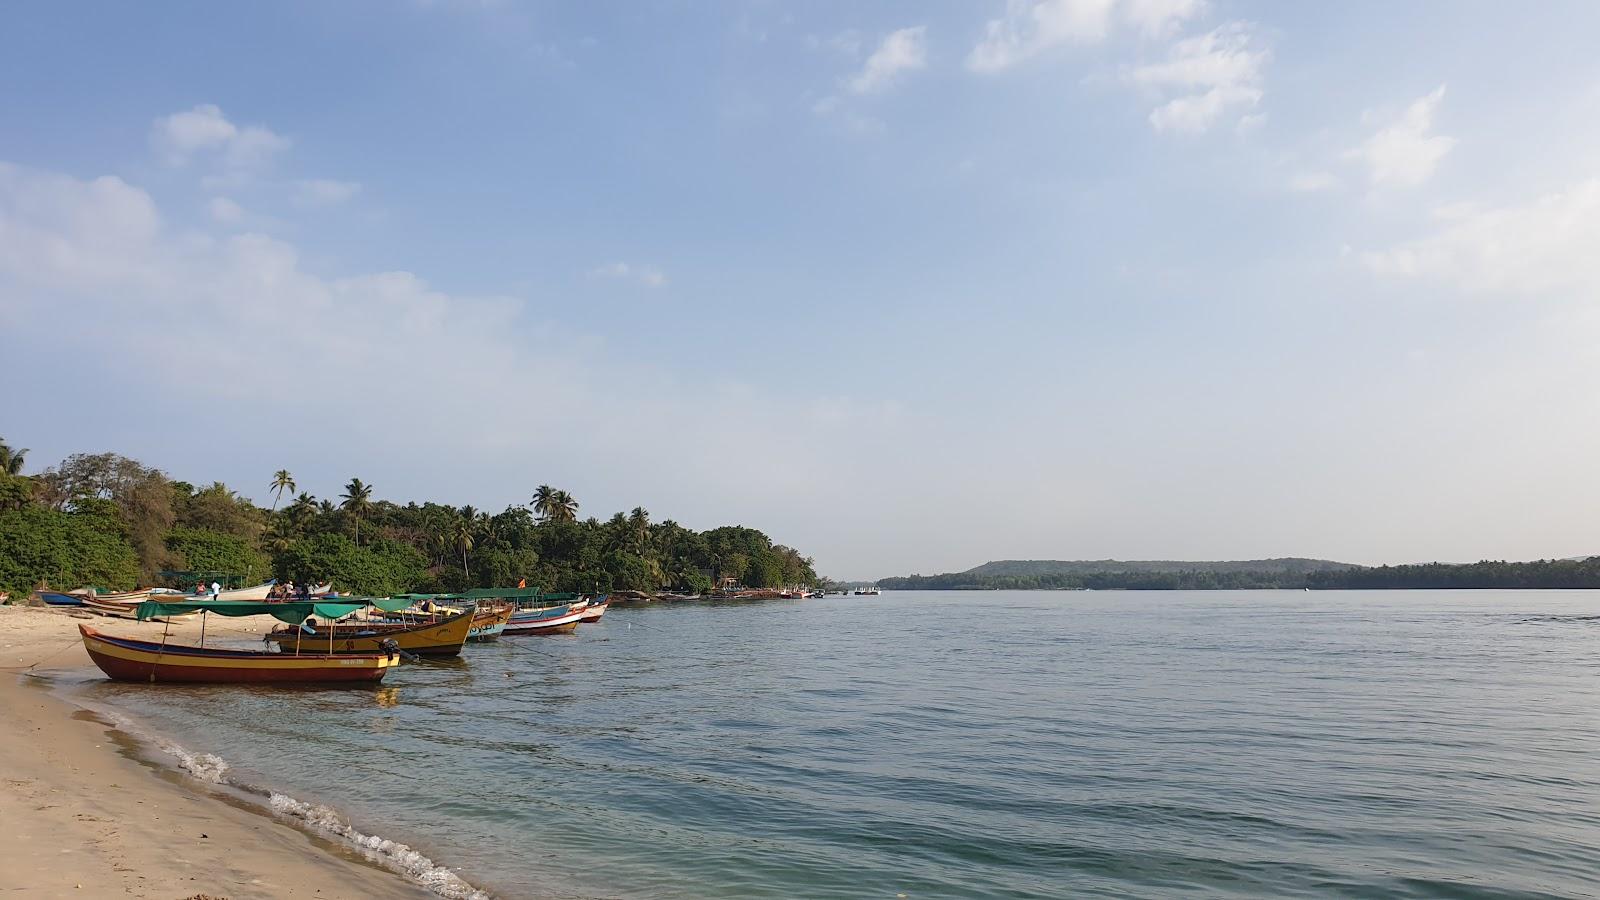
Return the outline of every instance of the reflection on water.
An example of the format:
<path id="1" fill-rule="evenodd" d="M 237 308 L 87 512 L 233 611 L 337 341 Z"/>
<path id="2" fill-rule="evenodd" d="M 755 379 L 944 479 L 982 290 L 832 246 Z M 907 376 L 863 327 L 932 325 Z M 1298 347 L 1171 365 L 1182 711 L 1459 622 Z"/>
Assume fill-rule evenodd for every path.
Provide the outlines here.
<path id="1" fill-rule="evenodd" d="M 734 897 L 1025 896 L 1592 896 L 1600 891 L 1600 658 L 1600 596 L 1583 593 L 982 593 L 611 609 L 604 621 L 559 639 L 527 637 L 469 646 L 460 661 L 401 666 L 381 688 L 330 690 L 88 684 L 86 693 L 152 719 L 195 748 L 230 760 L 238 777 L 339 805 L 373 829 L 408 842 L 510 896 Z"/>

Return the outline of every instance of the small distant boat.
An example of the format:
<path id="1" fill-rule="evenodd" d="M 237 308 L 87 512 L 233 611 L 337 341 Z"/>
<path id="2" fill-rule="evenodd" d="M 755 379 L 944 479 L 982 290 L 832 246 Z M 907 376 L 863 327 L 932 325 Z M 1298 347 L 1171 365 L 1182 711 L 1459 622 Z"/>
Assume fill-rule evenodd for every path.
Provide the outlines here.
<path id="1" fill-rule="evenodd" d="M 160 642 L 112 636 L 82 624 L 78 627 L 89 657 L 106 675 L 114 680 L 147 683 L 262 684 L 266 683 L 359 684 L 377 683 L 401 658 L 398 651 L 387 647 L 376 653 L 355 655 L 207 648 L 195 646 L 168 643 L 165 634 Z M 146 601 L 135 612 L 140 620 L 206 611 L 228 616 L 270 615 L 288 623 L 317 614 L 332 616 L 347 615 L 362 607 L 358 604 L 303 603 L 265 604 Z"/>
<path id="2" fill-rule="evenodd" d="M 853 593 L 858 596 L 873 596 L 880 595 L 880 590 L 875 586 L 873 587 L 858 589 Z"/>

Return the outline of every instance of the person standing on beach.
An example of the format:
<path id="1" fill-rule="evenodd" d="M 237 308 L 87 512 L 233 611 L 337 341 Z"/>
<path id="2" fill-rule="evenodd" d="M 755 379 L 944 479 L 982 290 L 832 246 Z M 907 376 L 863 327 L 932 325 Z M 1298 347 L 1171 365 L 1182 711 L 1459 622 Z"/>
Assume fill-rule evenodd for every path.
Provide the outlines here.
<path id="1" fill-rule="evenodd" d="M 215 601 L 219 598 L 221 587 L 219 583 L 214 580 L 210 585 L 210 596 L 213 601 Z"/>

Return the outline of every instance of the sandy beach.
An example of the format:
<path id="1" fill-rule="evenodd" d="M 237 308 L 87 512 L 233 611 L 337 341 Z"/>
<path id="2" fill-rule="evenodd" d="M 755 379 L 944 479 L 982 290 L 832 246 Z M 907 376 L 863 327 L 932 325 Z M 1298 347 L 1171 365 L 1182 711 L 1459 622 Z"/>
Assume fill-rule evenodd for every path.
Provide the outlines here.
<path id="1" fill-rule="evenodd" d="M 133 759 L 133 742 L 94 715 L 54 696 L 45 680 L 28 676 L 22 668 L 43 659 L 32 671 L 44 675 L 92 666 L 78 639 L 77 624 L 87 619 L 113 633 L 135 636 L 160 634 L 162 626 L 40 608 L 0 606 L 0 822 L 6 825 L 0 844 L 0 888 L 9 896 L 42 897 L 259 898 L 288 897 L 349 898 L 434 897 L 399 874 L 360 859 L 358 851 L 322 839 L 190 777 Z M 258 637 L 271 623 L 210 618 L 207 636 Z M 198 635 L 198 621 L 174 624 L 173 638 L 190 642 Z"/>

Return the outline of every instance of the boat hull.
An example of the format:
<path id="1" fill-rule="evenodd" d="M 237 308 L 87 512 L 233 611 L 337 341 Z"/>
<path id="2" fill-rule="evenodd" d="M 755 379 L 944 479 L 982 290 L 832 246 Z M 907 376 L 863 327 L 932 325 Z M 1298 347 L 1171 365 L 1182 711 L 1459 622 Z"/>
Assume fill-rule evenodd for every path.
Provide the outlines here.
<path id="1" fill-rule="evenodd" d="M 563 634 L 575 631 L 584 614 L 584 609 L 568 606 L 555 608 L 551 610 L 520 610 L 513 614 L 503 633 L 509 636 L 553 634 Z"/>
<path id="2" fill-rule="evenodd" d="M 381 643 L 392 640 L 401 650 L 420 656 L 444 657 L 459 655 L 473 625 L 473 613 L 469 611 L 438 622 L 418 625 L 376 623 L 338 624 L 331 626 L 319 624 L 314 635 L 292 626 L 275 630 L 267 637 L 286 653 L 294 652 L 298 642 L 300 652 L 372 654 L 384 652 Z"/>
<path id="3" fill-rule="evenodd" d="M 148 683 L 234 684 L 369 684 L 381 681 L 387 671 L 400 661 L 396 654 L 347 655 L 266 653 L 258 651 L 216 650 L 114 637 L 80 624 L 79 629 L 91 660 L 112 680 Z"/>
<path id="4" fill-rule="evenodd" d="M 82 606 L 85 600 L 84 596 L 58 592 L 41 590 L 36 592 L 39 599 L 50 606 Z"/>
<path id="5" fill-rule="evenodd" d="M 585 608 L 580 616 L 579 622 L 600 622 L 609 605 L 609 601 L 590 605 Z"/>

